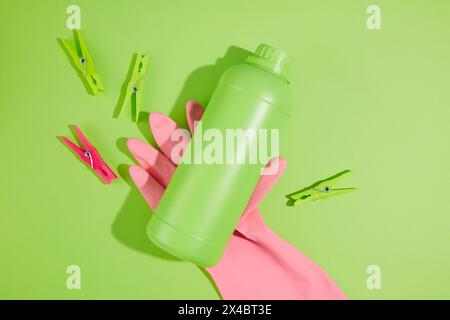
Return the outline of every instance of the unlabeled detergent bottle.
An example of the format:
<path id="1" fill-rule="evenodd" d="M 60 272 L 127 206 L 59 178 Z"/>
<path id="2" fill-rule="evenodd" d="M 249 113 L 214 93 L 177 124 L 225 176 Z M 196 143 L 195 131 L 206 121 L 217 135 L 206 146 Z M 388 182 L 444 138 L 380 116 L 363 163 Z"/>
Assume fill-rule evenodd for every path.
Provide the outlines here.
<path id="1" fill-rule="evenodd" d="M 243 64 L 233 66 L 224 72 L 200 122 L 175 172 L 155 213 L 150 219 L 147 229 L 147 235 L 155 244 L 180 259 L 190 261 L 202 267 L 209 267 L 218 263 L 235 228 L 253 192 L 265 165 L 260 161 L 255 161 L 255 153 L 261 152 L 258 147 L 265 140 L 273 144 L 274 133 L 283 126 L 288 119 L 291 111 L 292 97 L 288 75 L 292 60 L 287 54 L 269 45 L 261 44 L 253 55 L 249 56 Z"/>

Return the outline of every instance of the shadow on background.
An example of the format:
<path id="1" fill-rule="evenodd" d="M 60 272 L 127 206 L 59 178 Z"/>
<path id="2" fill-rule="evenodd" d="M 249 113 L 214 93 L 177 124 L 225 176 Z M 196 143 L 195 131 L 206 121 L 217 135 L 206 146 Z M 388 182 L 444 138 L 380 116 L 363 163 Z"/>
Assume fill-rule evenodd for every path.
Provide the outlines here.
<path id="1" fill-rule="evenodd" d="M 149 120 L 150 113 L 148 112 L 140 112 L 137 123 L 136 123 L 139 130 L 147 142 L 153 146 L 156 146 L 156 141 L 155 141 L 150 129 Z"/>
<path id="2" fill-rule="evenodd" d="M 129 166 L 121 164 L 118 168 L 119 175 L 130 185 L 131 191 L 113 223 L 112 230 L 114 237 L 125 245 L 133 249 L 161 259 L 177 261 L 179 259 L 167 253 L 152 243 L 146 236 L 146 227 L 152 213 L 151 209 L 141 195 L 134 185 L 129 175 L 128 170 Z M 229 47 L 224 56 L 218 59 L 214 65 L 209 65 L 203 66 L 193 71 L 186 80 L 182 89 L 175 102 L 169 115 L 174 120 L 178 123 L 180 127 L 187 127 L 187 122 L 185 112 L 185 103 L 190 100 L 195 100 L 206 106 L 221 76 L 225 70 L 234 65 L 242 63 L 251 52 L 235 46 Z M 137 126 L 143 136 L 151 145 L 156 146 L 153 136 L 151 133 L 148 120 L 149 116 L 149 112 L 141 112 L 137 122 Z M 134 162 L 134 160 L 126 145 L 127 138 L 119 138 L 117 142 L 117 147 Z M 208 273 L 204 269 L 199 268 L 211 283 L 220 297 L 220 294 L 214 282 Z"/>
<path id="3" fill-rule="evenodd" d="M 146 228 L 152 212 L 151 208 L 148 205 L 135 186 L 129 174 L 128 165 L 120 165 L 117 170 L 121 178 L 129 184 L 131 191 L 113 223 L 112 230 L 113 235 L 124 245 L 140 252 L 148 254 L 152 256 L 167 260 L 177 260 L 179 259 L 162 250 L 151 242 L 146 235 Z M 119 142 L 120 140 L 125 138 L 119 138 L 118 144 L 123 142 Z M 129 154 L 128 149 L 126 154 Z"/>
<path id="4" fill-rule="evenodd" d="M 218 58 L 214 65 L 208 65 L 200 67 L 192 72 L 187 78 L 181 91 L 175 102 L 169 115 L 175 121 L 182 127 L 187 127 L 187 122 L 185 112 L 185 103 L 190 100 L 195 100 L 206 107 L 215 89 L 222 74 L 230 67 L 244 62 L 244 60 L 253 53 L 247 50 L 234 46 L 230 46 L 223 57 Z"/>

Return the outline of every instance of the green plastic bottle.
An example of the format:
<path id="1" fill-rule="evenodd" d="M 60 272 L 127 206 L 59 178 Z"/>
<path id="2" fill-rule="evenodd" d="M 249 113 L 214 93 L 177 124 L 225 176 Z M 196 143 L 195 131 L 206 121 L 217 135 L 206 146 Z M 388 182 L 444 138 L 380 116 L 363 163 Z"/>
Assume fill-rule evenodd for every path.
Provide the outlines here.
<path id="1" fill-rule="evenodd" d="M 291 111 L 292 95 L 289 85 L 288 74 L 292 60 L 287 54 L 271 46 L 262 44 L 257 49 L 255 53 L 247 58 L 245 63 L 231 67 L 223 74 L 201 120 L 201 127 L 204 137 L 199 136 L 199 126 L 190 142 L 191 151 L 185 153 L 168 186 L 156 212 L 149 221 L 147 235 L 155 244 L 180 259 L 190 261 L 202 267 L 209 267 L 218 263 L 258 181 L 265 163 L 251 162 L 249 153 L 255 150 L 254 145 L 258 140 L 249 138 L 245 144 L 234 141 L 235 148 L 227 148 L 227 140 L 223 142 L 223 161 L 218 160 L 214 163 L 195 160 L 193 154 L 199 151 L 194 148 L 196 139 L 206 139 L 207 129 L 214 129 L 216 134 L 221 133 L 224 140 L 230 132 L 235 134 L 239 130 L 259 132 L 259 129 L 266 129 L 270 137 L 270 129 L 280 129 L 288 119 Z M 242 158 L 238 158 L 237 154 L 244 155 L 246 160 L 242 164 Z M 185 161 L 186 154 L 190 154 L 190 161 Z M 235 153 L 235 157 L 230 156 L 230 149 Z"/>

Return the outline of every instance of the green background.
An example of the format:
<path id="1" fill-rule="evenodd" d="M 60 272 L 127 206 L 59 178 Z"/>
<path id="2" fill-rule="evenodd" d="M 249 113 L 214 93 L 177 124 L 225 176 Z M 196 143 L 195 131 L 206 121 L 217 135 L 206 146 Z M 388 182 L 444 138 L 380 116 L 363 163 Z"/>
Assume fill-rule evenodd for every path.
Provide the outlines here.
<path id="1" fill-rule="evenodd" d="M 206 103 L 221 71 L 242 59 L 241 48 L 253 51 L 260 42 L 270 43 L 290 53 L 296 60 L 292 77 L 296 107 L 281 144 L 282 154 L 289 162 L 285 175 L 262 203 L 261 210 L 268 224 L 279 234 L 323 267 L 352 299 L 431 298 L 450 298 L 450 207 L 449 203 L 450 73 L 450 1 L 333 1 L 246 1 L 238 0 L 216 1 L 20 1 L 2 0 L 0 4 L 1 63 L 0 82 L 1 189 L 0 198 L 0 298 L 146 298 L 215 299 L 219 297 L 206 275 L 194 265 L 174 260 L 151 244 L 145 237 L 144 229 L 151 212 L 136 190 L 131 188 L 126 173 L 126 165 L 133 163 L 124 150 L 125 137 L 150 138 L 145 113 L 137 125 L 124 116 L 114 120 L 112 116 L 133 52 L 150 53 L 143 100 L 143 112 L 161 111 L 172 115 L 184 126 L 184 102 L 190 97 Z M 77 3 L 81 8 L 83 34 L 107 91 L 98 97 L 89 96 L 56 40 L 58 36 L 72 39 L 72 33 L 66 27 L 66 7 Z M 61 135 L 72 138 L 68 124 L 77 124 L 115 170 L 124 176 L 106 187 L 73 156 L 56 138 Z M 297 208 L 286 207 L 283 195 L 346 168 L 354 171 L 341 185 L 360 187 L 359 192 Z M 381 5 L 383 29 L 372 31 L 366 28 L 366 7 L 371 4 Z M 66 267 L 73 264 L 80 265 L 82 274 L 82 290 L 66 289 Z M 382 273 L 382 290 L 368 290 L 366 269 L 369 265 L 379 265 Z"/>

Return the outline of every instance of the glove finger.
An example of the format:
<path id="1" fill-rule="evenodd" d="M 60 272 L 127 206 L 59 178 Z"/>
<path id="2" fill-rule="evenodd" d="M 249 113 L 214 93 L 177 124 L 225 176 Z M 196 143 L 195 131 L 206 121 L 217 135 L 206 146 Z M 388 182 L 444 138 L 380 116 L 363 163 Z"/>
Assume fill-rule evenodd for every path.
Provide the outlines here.
<path id="1" fill-rule="evenodd" d="M 129 169 L 130 176 L 144 198 L 153 211 L 155 211 L 163 195 L 165 189 L 146 171 L 142 168 L 136 165 L 132 165 Z"/>
<path id="2" fill-rule="evenodd" d="M 264 173 L 260 178 L 250 199 L 245 209 L 241 219 L 240 223 L 244 221 L 245 217 L 255 209 L 259 204 L 267 193 L 275 184 L 279 179 L 283 173 L 286 167 L 287 162 L 284 158 L 280 157 L 275 157 L 268 162 L 265 168 Z"/>
<path id="3" fill-rule="evenodd" d="M 128 149 L 143 169 L 149 173 L 162 187 L 166 188 L 176 168 L 174 164 L 164 155 L 150 145 L 138 139 L 130 138 L 127 142 Z"/>
<path id="4" fill-rule="evenodd" d="M 188 125 L 190 130 L 191 134 L 193 134 L 195 129 L 195 122 L 199 121 L 203 115 L 204 111 L 204 109 L 202 105 L 197 102 L 193 100 L 191 100 L 187 102 L 186 107 L 186 113 Z"/>
<path id="5" fill-rule="evenodd" d="M 157 144 L 165 156 L 171 160 L 174 164 L 178 164 L 181 158 L 183 151 L 190 139 L 190 135 L 188 130 L 179 128 L 177 124 L 169 117 L 159 112 L 150 113 L 149 119 L 150 127 Z"/>

